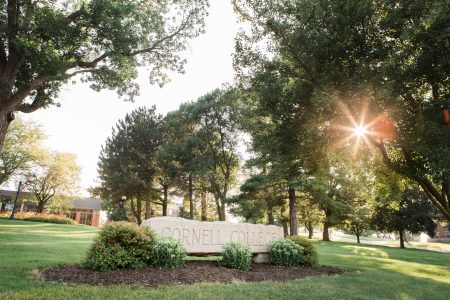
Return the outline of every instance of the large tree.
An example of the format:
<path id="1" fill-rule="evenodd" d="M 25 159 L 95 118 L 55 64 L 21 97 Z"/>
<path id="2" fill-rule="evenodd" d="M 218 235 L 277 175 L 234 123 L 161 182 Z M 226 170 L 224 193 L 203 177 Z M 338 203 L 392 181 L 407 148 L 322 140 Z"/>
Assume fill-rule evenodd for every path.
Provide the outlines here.
<path id="1" fill-rule="evenodd" d="M 400 247 L 405 248 L 404 242 L 406 239 L 405 235 L 406 231 L 416 234 L 423 232 L 427 232 L 432 237 L 434 237 L 437 225 L 435 222 L 436 214 L 436 210 L 431 207 L 431 204 L 425 193 L 416 188 L 408 188 L 403 191 L 401 201 L 398 203 L 387 200 L 375 207 L 371 222 L 373 227 L 381 231 L 388 232 L 399 232 Z"/>
<path id="2" fill-rule="evenodd" d="M 186 48 L 186 41 L 197 36 L 203 31 L 207 0 L 132 0 L 124 1 L 118 0 L 60 1 L 56 2 L 52 0 L 34 1 L 9 0 L 0 2 L 0 149 L 8 127 L 16 111 L 27 113 L 57 103 L 57 96 L 62 85 L 72 78 L 76 77 L 90 83 L 93 90 L 114 89 L 120 95 L 131 99 L 138 94 L 138 87 L 135 81 L 138 66 L 150 66 L 150 81 L 162 84 L 167 81 L 166 70 L 182 72 L 185 61 L 178 54 Z"/>
<path id="3" fill-rule="evenodd" d="M 323 235 L 322 239 L 325 241 L 330 241 L 329 229 L 334 226 L 343 224 L 343 223 L 348 217 L 352 210 L 351 206 L 349 204 L 350 198 L 346 191 L 342 178 L 332 171 L 331 173 L 320 176 L 322 177 L 309 178 L 302 186 L 303 191 L 308 194 L 312 202 L 318 206 L 323 213 L 324 216 L 323 221 Z"/>
<path id="4" fill-rule="evenodd" d="M 203 158 L 203 150 L 199 143 L 196 134 L 196 123 L 193 117 L 192 113 L 195 102 L 193 103 L 185 103 L 180 106 L 178 110 L 168 113 L 165 118 L 165 133 L 166 141 L 160 151 L 159 156 L 161 167 L 164 173 L 171 172 L 172 181 L 176 187 L 179 195 L 183 197 L 188 202 L 189 210 L 188 214 L 190 219 L 194 218 L 194 206 L 195 189 L 196 183 L 202 179 L 207 169 L 207 160 Z M 166 177 L 166 181 L 170 178 Z"/>
<path id="5" fill-rule="evenodd" d="M 290 235 L 297 235 L 297 206 L 298 182 L 306 177 L 311 176 L 314 171 L 322 165 L 326 154 L 327 126 L 321 126 L 322 116 L 329 111 L 329 105 L 321 105 L 313 101 L 314 99 L 307 85 L 300 81 L 293 80 L 281 69 L 281 61 L 262 62 L 261 68 L 255 71 L 249 80 L 241 78 L 242 89 L 241 98 L 244 104 L 241 120 L 243 129 L 251 135 L 251 150 L 254 154 L 253 163 L 257 168 L 263 168 L 266 164 L 268 173 L 284 182 L 286 193 L 289 200 L 289 213 Z M 246 67 L 245 62 L 240 62 Z"/>
<path id="6" fill-rule="evenodd" d="M 237 124 L 239 112 L 237 108 L 237 93 L 233 90 L 221 90 L 217 89 L 199 98 L 192 107 L 191 115 L 196 126 L 195 139 L 202 151 L 202 159 L 206 161 L 207 171 L 206 175 L 208 182 L 208 191 L 214 195 L 219 220 L 225 221 L 226 215 L 226 200 L 234 182 L 235 182 L 240 160 L 238 149 L 239 145 L 239 133 Z"/>
<path id="7" fill-rule="evenodd" d="M 446 218 L 450 221 L 450 125 L 448 119 L 448 109 L 450 96 L 449 81 L 449 45 L 450 7 L 447 0 L 433 1 L 415 0 L 411 1 L 363 0 L 341 1 L 320 0 L 302 1 L 279 1 L 235 0 L 235 6 L 245 20 L 250 22 L 252 29 L 239 35 L 237 42 L 236 64 L 240 66 L 239 75 L 246 80 L 267 67 L 267 61 L 276 61 L 278 65 L 276 72 L 289 83 L 295 83 L 298 89 L 313 95 L 312 99 L 315 104 L 327 108 L 331 105 L 334 113 L 328 115 L 327 122 L 318 121 L 317 126 L 322 128 L 333 125 L 338 118 L 340 107 L 350 118 L 361 119 L 369 134 L 365 136 L 369 144 L 378 151 L 389 168 L 415 181 Z M 364 119 L 363 102 L 370 102 L 370 108 Z M 299 107 L 294 98 L 289 105 L 294 112 Z M 347 126 L 356 126 L 349 120 Z"/>
<path id="8" fill-rule="evenodd" d="M 158 176 L 157 154 L 163 142 L 163 136 L 162 117 L 155 112 L 155 107 L 149 108 L 141 107 L 126 115 L 124 119 L 119 121 L 114 129 L 111 137 L 107 139 L 100 155 L 99 166 L 98 172 L 103 190 L 107 193 L 106 197 L 111 197 L 119 200 L 124 194 L 129 199 L 132 212 L 139 224 L 142 219 L 142 201 L 145 201 L 145 218 L 151 218 L 151 201 L 155 202 L 154 189 L 155 191 L 154 182 Z"/>
<path id="9" fill-rule="evenodd" d="M 42 212 L 55 196 L 62 197 L 69 195 L 73 195 L 78 187 L 80 170 L 81 170 L 76 161 L 76 156 L 70 153 L 51 152 L 45 156 L 40 158 L 30 170 L 25 175 L 25 189 L 33 194 L 37 202 L 37 208 L 38 212 Z"/>

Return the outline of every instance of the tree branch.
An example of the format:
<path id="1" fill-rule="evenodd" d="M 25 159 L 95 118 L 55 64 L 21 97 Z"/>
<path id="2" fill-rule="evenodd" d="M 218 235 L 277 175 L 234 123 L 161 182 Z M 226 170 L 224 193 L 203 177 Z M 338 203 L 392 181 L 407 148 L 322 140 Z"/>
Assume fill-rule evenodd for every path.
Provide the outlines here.
<path id="1" fill-rule="evenodd" d="M 449 205 L 445 198 L 442 195 L 428 179 L 423 177 L 416 174 L 410 174 L 407 172 L 402 171 L 400 167 L 395 164 L 388 156 L 387 152 L 382 142 L 377 143 L 371 139 L 369 139 L 373 145 L 375 145 L 380 151 L 382 155 L 383 160 L 388 167 L 397 172 L 417 182 L 422 188 L 428 197 L 439 210 L 450 220 L 450 214 Z M 408 165 L 414 164 L 410 155 L 406 150 L 402 148 L 402 152 Z"/>
<path id="2" fill-rule="evenodd" d="M 84 68 L 95 68 L 99 62 L 100 62 L 105 59 L 112 54 L 110 53 L 112 52 L 106 52 L 104 53 L 95 59 L 89 62 L 80 61 L 76 61 L 72 66 L 67 69 L 69 69 L 77 67 Z"/>
<path id="3" fill-rule="evenodd" d="M 70 22 L 74 22 L 76 21 L 80 18 L 82 14 L 82 10 L 78 10 L 72 13 L 67 16 L 67 20 L 68 20 L 70 24 Z"/>
<path id="4" fill-rule="evenodd" d="M 69 73 L 67 74 L 68 78 L 70 78 L 78 74 L 87 73 L 96 73 L 101 70 L 98 68 L 92 68 L 90 69 L 86 69 L 74 71 L 75 72 Z"/>
<path id="5" fill-rule="evenodd" d="M 35 79 L 29 82 L 23 86 L 18 90 L 11 96 L 9 97 L 7 105 L 10 111 L 15 110 L 17 105 L 28 96 L 30 92 L 41 86 L 45 82 L 52 77 L 49 75 L 44 74 L 39 76 Z"/>
<path id="6" fill-rule="evenodd" d="M 149 53 L 155 51 L 164 42 L 173 38 L 184 30 L 188 25 L 193 12 L 191 12 L 188 16 L 174 32 L 156 41 L 149 47 L 137 50 L 120 53 L 124 56 L 129 57 L 133 57 L 145 53 Z M 77 67 L 84 68 L 91 68 L 91 69 L 96 67 L 98 63 L 109 57 L 114 52 L 106 52 L 101 55 L 93 60 L 89 62 L 81 61 L 76 61 L 69 69 Z M 77 11 L 67 17 L 69 18 L 77 18 L 81 15 L 81 11 Z"/>
<path id="7" fill-rule="evenodd" d="M 43 101 L 45 97 L 45 90 L 44 86 L 41 86 L 41 87 L 37 89 L 37 93 L 32 103 L 31 104 L 25 103 L 21 104 L 16 110 L 25 113 L 30 113 L 35 111 L 42 107 Z"/>
<path id="8" fill-rule="evenodd" d="M 143 53 L 147 53 L 152 51 L 156 49 L 164 42 L 173 38 L 181 32 L 187 27 L 189 23 L 189 19 L 190 19 L 193 13 L 194 12 L 190 12 L 190 13 L 186 19 L 181 24 L 179 28 L 171 34 L 168 35 L 155 42 L 152 46 L 143 49 L 130 52 L 128 56 L 132 57 Z"/>

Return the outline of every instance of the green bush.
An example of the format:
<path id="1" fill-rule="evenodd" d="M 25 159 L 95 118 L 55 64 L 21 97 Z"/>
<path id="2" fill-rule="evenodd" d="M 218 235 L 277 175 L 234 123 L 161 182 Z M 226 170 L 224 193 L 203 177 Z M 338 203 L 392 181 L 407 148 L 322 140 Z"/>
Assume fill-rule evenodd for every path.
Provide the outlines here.
<path id="1" fill-rule="evenodd" d="M 155 234 L 147 227 L 140 227 L 135 224 L 127 222 L 114 222 L 104 226 L 100 231 L 98 236 L 94 240 L 92 245 L 88 251 L 85 259 L 84 266 L 88 268 L 104 271 L 127 268 L 137 268 L 142 267 L 150 263 L 151 257 L 151 252 L 155 244 Z"/>
<path id="2" fill-rule="evenodd" d="M 303 249 L 303 253 L 304 259 L 306 265 L 315 266 L 318 264 L 318 254 L 316 249 L 312 242 L 308 240 L 305 238 L 298 236 L 291 236 L 286 238 L 293 241 L 298 245 L 299 245 L 304 248 Z"/>
<path id="3" fill-rule="evenodd" d="M 225 267 L 247 271 L 251 269 L 251 264 L 252 254 L 250 249 L 248 246 L 233 242 L 231 242 L 226 244 L 223 248 L 221 264 Z"/>
<path id="4" fill-rule="evenodd" d="M 43 213 L 27 212 L 15 212 L 14 217 L 15 220 L 29 221 L 38 222 L 48 223 L 61 224 L 75 224 L 75 222 L 71 219 L 64 216 Z M 11 212 L 2 212 L 0 215 L 1 220 L 2 219 L 9 219 Z"/>
<path id="5" fill-rule="evenodd" d="M 185 265 L 186 251 L 179 241 L 174 239 L 170 237 L 158 237 L 154 246 L 151 252 L 151 260 L 150 264 L 155 267 L 176 268 L 184 267 Z"/>
<path id="6" fill-rule="evenodd" d="M 305 264 L 305 258 L 303 254 L 304 248 L 293 241 L 289 239 L 281 239 L 271 243 L 269 246 L 269 255 L 271 264 L 281 266 L 297 266 Z"/>

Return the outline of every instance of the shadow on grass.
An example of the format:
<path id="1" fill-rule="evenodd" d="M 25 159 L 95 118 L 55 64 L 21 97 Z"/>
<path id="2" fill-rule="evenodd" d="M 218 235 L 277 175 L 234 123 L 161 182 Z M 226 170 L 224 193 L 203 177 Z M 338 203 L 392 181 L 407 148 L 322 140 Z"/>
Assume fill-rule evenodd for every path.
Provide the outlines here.
<path id="1" fill-rule="evenodd" d="M 325 255 L 329 254 L 346 255 L 363 256 L 364 259 L 377 258 L 396 260 L 406 262 L 434 265 L 437 266 L 445 266 L 450 267 L 450 254 L 418 249 L 402 249 L 385 246 L 375 245 L 358 245 L 340 242 L 325 242 L 321 241 L 314 243 L 318 246 L 319 252 Z"/>

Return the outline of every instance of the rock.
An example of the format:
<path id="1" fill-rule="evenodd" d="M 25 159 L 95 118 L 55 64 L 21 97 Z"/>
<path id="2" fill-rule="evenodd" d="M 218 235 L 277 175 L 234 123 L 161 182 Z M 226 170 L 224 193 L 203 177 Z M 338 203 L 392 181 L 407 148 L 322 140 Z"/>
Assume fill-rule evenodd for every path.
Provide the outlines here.
<path id="1" fill-rule="evenodd" d="M 183 244 L 186 249 L 188 254 L 195 253 L 218 253 L 222 252 L 222 246 L 229 242 L 238 242 L 249 246 L 253 253 L 266 253 L 268 244 L 273 241 L 283 238 L 283 228 L 278 226 L 260 224 L 238 223 L 238 224 L 220 221 L 216 222 L 203 222 L 175 217 L 154 217 L 146 220 L 142 222 L 142 226 L 148 226 L 158 234 L 162 236 L 169 236 L 178 239 Z"/>

